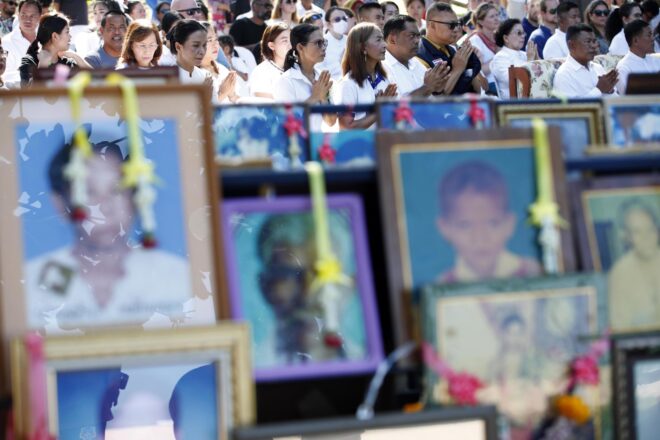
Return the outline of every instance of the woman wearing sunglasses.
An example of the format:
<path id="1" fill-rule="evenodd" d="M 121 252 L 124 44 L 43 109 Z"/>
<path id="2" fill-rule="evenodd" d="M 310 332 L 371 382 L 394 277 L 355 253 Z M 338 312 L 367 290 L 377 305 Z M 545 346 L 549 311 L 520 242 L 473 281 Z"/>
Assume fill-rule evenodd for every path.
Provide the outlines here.
<path id="1" fill-rule="evenodd" d="M 298 23 L 299 19 L 297 15 L 296 6 L 295 0 L 276 0 L 274 6 L 273 11 L 271 17 L 270 24 L 274 24 L 279 22 L 284 23 L 291 27 Z"/>
<path id="2" fill-rule="evenodd" d="M 131 22 L 127 31 L 117 69 L 121 69 L 129 67 L 137 67 L 141 69 L 146 69 L 157 66 L 163 51 L 158 29 L 150 22 L 143 20 Z"/>
<path id="3" fill-rule="evenodd" d="M 491 62 L 491 70 L 497 85 L 498 95 L 503 99 L 510 98 L 509 87 L 509 75 L 508 70 L 510 66 L 519 66 L 528 61 L 532 61 L 538 58 L 535 42 L 530 40 L 527 44 L 527 49 L 525 53 L 521 50 L 524 46 L 525 40 L 525 32 L 519 19 L 508 19 L 501 23 L 495 35 L 495 42 L 501 49 L 496 53 Z"/>
<path id="4" fill-rule="evenodd" d="M 333 91 L 333 103 L 340 105 L 350 105 L 373 104 L 378 96 L 397 97 L 396 85 L 389 82 L 382 62 L 385 58 L 386 46 L 381 30 L 375 25 L 371 23 L 360 23 L 352 29 L 348 36 L 346 49 L 342 62 L 344 76 Z M 339 129 L 372 129 L 376 120 L 375 114 L 357 113 L 349 113 L 339 116 Z"/>
<path id="5" fill-rule="evenodd" d="M 348 18 L 343 10 L 337 7 L 331 7 L 327 12 L 325 16 L 326 22 L 326 31 L 325 36 L 328 43 L 326 51 L 326 56 L 323 62 L 320 66 L 321 69 L 329 71 L 331 76 L 334 81 L 340 80 L 342 76 L 341 60 L 345 51 L 348 31 Z"/>
<path id="6" fill-rule="evenodd" d="M 608 16 L 610 12 L 608 5 L 604 0 L 593 0 L 587 7 L 584 12 L 584 22 L 592 27 L 593 29 L 599 45 L 599 54 L 607 54 L 609 50 L 609 46 L 605 37 L 605 27 Z"/>

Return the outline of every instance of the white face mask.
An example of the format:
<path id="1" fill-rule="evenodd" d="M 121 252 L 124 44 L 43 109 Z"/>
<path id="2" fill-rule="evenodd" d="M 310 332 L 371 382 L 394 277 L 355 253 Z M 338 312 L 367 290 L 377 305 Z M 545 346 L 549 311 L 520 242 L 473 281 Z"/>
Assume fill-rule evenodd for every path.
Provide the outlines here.
<path id="1" fill-rule="evenodd" d="M 332 30 L 336 33 L 341 35 L 345 35 L 347 33 L 348 27 L 348 22 L 343 20 L 341 21 L 332 23 Z"/>

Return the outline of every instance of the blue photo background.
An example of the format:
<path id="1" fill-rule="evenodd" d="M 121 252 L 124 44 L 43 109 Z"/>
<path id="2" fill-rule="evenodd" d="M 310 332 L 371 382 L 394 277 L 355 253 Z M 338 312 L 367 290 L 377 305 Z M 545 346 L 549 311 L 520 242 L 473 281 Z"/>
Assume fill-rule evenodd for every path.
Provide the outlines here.
<path id="1" fill-rule="evenodd" d="M 48 174 L 49 163 L 62 146 L 71 142 L 73 131 L 73 123 L 21 124 L 16 129 L 16 133 L 20 198 L 16 212 L 21 215 L 25 259 L 28 260 L 73 243 L 74 235 L 69 219 L 62 216 L 52 203 Z M 176 121 L 167 119 L 142 121 L 141 126 L 146 157 L 154 162 L 156 174 L 160 181 L 156 186 L 157 198 L 154 208 L 157 225 L 156 233 L 159 248 L 187 259 L 186 229 L 184 225 L 178 140 Z M 96 121 L 89 124 L 91 131 L 89 138 L 91 143 L 119 140 L 126 137 L 126 125 L 118 119 L 112 122 Z M 136 244 L 140 241 L 135 232 L 140 220 L 136 214 L 132 236 Z M 128 145 L 125 139 L 118 144 L 124 153 L 128 153 Z"/>
<path id="2" fill-rule="evenodd" d="M 251 137 L 247 144 L 255 149 L 264 148 L 273 161 L 273 168 L 278 169 L 290 169 L 289 139 L 283 126 L 287 117 L 285 106 L 267 105 L 246 105 L 244 106 L 219 106 L 215 108 L 213 127 L 216 141 L 215 150 L 217 156 L 227 159 L 249 158 L 240 147 L 240 143 Z M 300 159 L 304 163 L 309 157 L 307 151 L 308 140 L 299 134 L 298 139 L 302 152 Z M 293 113 L 303 124 L 305 120 L 304 106 L 293 106 Z"/>
<path id="3" fill-rule="evenodd" d="M 660 432 L 660 418 L 657 417 L 660 412 L 660 360 L 656 358 L 639 361 L 633 363 L 633 379 L 632 390 L 634 393 L 634 416 L 637 438 L 639 440 L 655 440 Z"/>
<path id="4" fill-rule="evenodd" d="M 556 118 L 548 117 L 542 118 L 548 126 L 554 126 L 559 127 L 561 131 L 562 151 L 565 159 L 574 159 L 584 157 L 586 148 L 590 146 L 593 142 L 590 135 L 589 120 L 587 117 Z M 508 126 L 515 128 L 532 128 L 532 115 L 528 118 L 513 118 L 508 121 Z"/>
<path id="5" fill-rule="evenodd" d="M 478 149 L 478 145 L 474 145 L 475 150 L 465 151 L 403 151 L 400 155 L 400 175 L 408 240 L 408 253 L 411 265 L 413 288 L 418 288 L 425 284 L 436 282 L 440 275 L 453 267 L 456 260 L 456 254 L 451 244 L 441 236 L 437 227 L 437 221 L 439 214 L 439 185 L 444 175 L 459 164 L 472 160 L 484 161 L 501 173 L 507 183 L 510 209 L 516 215 L 516 229 L 506 248 L 513 253 L 540 261 L 540 250 L 537 244 L 537 229 L 528 223 L 528 208 L 536 197 L 536 179 L 533 146 L 517 148 Z"/>
<path id="6" fill-rule="evenodd" d="M 312 160 L 320 161 L 319 154 L 319 149 L 323 144 L 326 135 L 330 137 L 330 145 L 336 153 L 334 166 L 345 167 L 371 167 L 375 166 L 376 159 L 375 146 L 375 131 L 365 130 L 346 130 L 335 133 L 312 133 L 310 138 L 311 156 Z"/>
<path id="7" fill-rule="evenodd" d="M 474 128 L 469 116 L 468 115 L 471 103 L 468 101 L 448 101 L 446 102 L 411 102 L 410 106 L 413 112 L 413 116 L 418 128 L 427 129 L 468 130 Z M 394 120 L 394 113 L 399 104 L 387 102 L 380 105 L 380 123 L 379 128 L 390 129 L 396 129 L 396 124 Z M 492 125 L 492 113 L 488 101 L 478 101 L 477 105 L 484 111 L 485 119 L 483 122 L 483 128 L 490 128 Z"/>
<path id="8" fill-rule="evenodd" d="M 623 148 L 634 145 L 647 144 L 656 144 L 660 143 L 660 104 L 656 103 L 652 104 L 628 105 L 618 105 L 614 104 L 609 107 L 609 113 L 607 116 L 610 120 L 612 128 L 612 139 L 609 140 L 610 144 Z"/>

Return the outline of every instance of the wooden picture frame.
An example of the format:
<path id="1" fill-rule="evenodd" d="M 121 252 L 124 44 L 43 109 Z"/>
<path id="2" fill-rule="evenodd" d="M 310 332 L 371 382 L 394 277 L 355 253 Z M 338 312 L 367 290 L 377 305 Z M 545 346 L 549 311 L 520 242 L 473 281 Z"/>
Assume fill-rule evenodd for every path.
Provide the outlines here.
<path id="1" fill-rule="evenodd" d="M 532 131 L 521 129 L 496 129 L 490 130 L 403 132 L 379 132 L 377 137 L 378 151 L 378 168 L 385 233 L 386 249 L 392 313 L 397 342 L 401 343 L 414 336 L 415 320 L 413 313 L 414 296 L 421 286 L 440 280 L 447 282 L 466 281 L 463 276 L 446 276 L 456 258 L 453 254 L 453 245 L 446 240 L 439 227 L 440 183 L 453 167 L 469 163 L 470 175 L 479 180 L 489 174 L 501 193 L 498 200 L 508 200 L 513 208 L 505 210 L 497 217 L 514 229 L 507 233 L 515 243 L 513 252 L 524 256 L 523 260 L 515 260 L 522 270 L 520 275 L 529 276 L 539 273 L 540 249 L 536 241 L 537 229 L 528 223 L 528 207 L 536 198 L 536 180 Z M 562 217 L 569 218 L 563 166 L 559 145 L 559 130 L 550 126 L 549 133 L 551 147 L 550 152 L 554 178 L 554 195 Z M 570 229 L 560 230 L 560 271 L 570 271 L 575 267 Z M 520 272 L 503 270 L 495 277 L 512 276 Z M 408 231 L 413 231 L 415 235 L 411 240 Z M 423 265 L 416 268 L 416 260 Z M 418 251 L 424 254 L 410 255 Z M 458 178 L 457 170 L 452 174 Z M 531 257 L 536 263 L 528 262 Z M 506 196 L 512 190 L 512 197 Z"/>
<path id="2" fill-rule="evenodd" d="M 51 306 L 75 305 L 75 299 L 92 301 L 55 319 L 55 330 L 68 329 L 143 325 L 156 304 L 162 312 L 151 316 L 165 319 L 150 321 L 148 327 L 211 324 L 228 314 L 221 236 L 219 232 L 219 185 L 213 161 L 208 93 L 201 86 L 181 86 L 174 89 L 161 86 L 139 86 L 137 90 L 145 154 L 155 165 L 157 199 L 154 205 L 157 246 L 152 250 L 140 246 L 139 224 L 129 197 L 123 196 L 121 209 L 106 210 L 99 204 L 88 208 L 89 216 L 79 224 L 70 219 L 71 208 L 59 194 L 68 194 L 62 176 L 73 129 L 68 90 L 34 88 L 24 91 L 9 91 L 0 96 L 0 126 L 7 146 L 0 161 L 0 233 L 3 243 L 0 253 L 0 321 L 5 357 L 8 352 L 8 341 L 30 330 L 47 327 L 43 322 Z M 87 183 L 109 182 L 111 194 L 116 194 L 112 188 L 120 188 L 121 162 L 126 160 L 127 145 L 125 139 L 126 125 L 123 119 L 123 100 L 120 90 L 113 86 L 86 89 L 81 105 L 84 125 L 96 152 L 109 160 L 97 161 L 100 167 L 117 162 L 110 172 L 100 173 L 90 167 Z M 123 275 L 129 267 L 135 277 L 120 278 L 121 288 L 113 289 L 104 306 L 90 298 L 98 298 L 91 288 L 92 283 L 80 284 L 78 278 L 79 262 L 61 262 L 54 253 L 80 243 L 74 237 L 93 239 L 92 229 L 102 224 L 112 224 L 117 235 L 110 235 L 128 248 L 122 255 L 131 257 L 143 256 L 144 264 L 129 265 L 122 259 Z M 129 280 L 157 279 L 163 285 L 158 302 L 131 293 Z M 110 212 L 130 213 L 119 220 L 108 217 Z M 84 260 L 93 263 L 100 254 L 88 253 Z M 72 260 L 78 253 L 63 252 Z M 112 149 L 121 153 L 106 157 Z M 176 283 L 167 281 L 178 273 Z M 168 300 L 167 307 L 159 302 Z"/>
<path id="3" fill-rule="evenodd" d="M 561 130 L 562 149 L 564 158 L 569 160 L 584 157 L 588 149 L 595 148 L 602 148 L 605 143 L 605 132 L 603 124 L 603 117 L 602 102 L 598 100 L 574 100 L 566 103 L 555 100 L 535 100 L 527 102 L 518 100 L 502 101 L 495 104 L 495 110 L 499 127 L 530 128 L 532 119 L 536 117 L 542 118 L 547 124 L 559 126 Z"/>
<path id="4" fill-rule="evenodd" d="M 566 370 L 572 359 L 585 352 L 592 337 L 606 331 L 607 321 L 604 278 L 598 274 L 577 274 L 529 279 L 504 280 L 456 285 L 429 285 L 423 289 L 420 310 L 423 321 L 423 338 L 453 370 L 476 375 L 485 385 L 478 393 L 479 403 L 498 405 L 499 412 L 508 420 L 513 438 L 526 438 L 541 422 L 551 396 L 561 393 L 566 385 Z M 428 367 L 426 371 L 429 400 L 434 403 L 447 403 L 446 382 Z M 589 406 L 601 405 L 600 398 L 589 396 Z M 594 429 L 599 432 L 602 421 L 597 414 Z"/>
<path id="5" fill-rule="evenodd" d="M 249 327 L 243 323 L 222 323 L 215 326 L 148 331 L 126 330 L 103 331 L 80 336 L 52 336 L 43 339 L 43 368 L 46 376 L 45 389 L 35 389 L 36 384 L 30 381 L 34 360 L 23 339 L 15 339 L 12 345 L 12 383 L 14 390 L 14 411 L 18 438 L 26 438 L 39 427 L 39 420 L 47 420 L 48 433 L 60 439 L 87 438 L 82 434 L 98 434 L 107 439 L 150 430 L 151 438 L 174 438 L 174 430 L 183 438 L 203 438 L 229 440 L 233 427 L 251 425 L 255 419 L 255 392 L 251 374 Z M 35 413 L 39 407 L 46 409 L 46 414 Z"/>
<path id="6" fill-rule="evenodd" d="M 654 243 L 657 248 L 660 213 L 660 175 L 639 175 L 584 178 L 572 184 L 571 189 L 580 258 L 583 267 L 588 270 L 601 271 L 608 274 L 610 313 L 610 324 L 613 330 L 619 332 L 644 331 L 660 328 L 659 312 L 654 305 L 659 300 L 653 284 L 660 262 L 660 257 L 654 257 L 659 263 L 653 265 Z"/>
<path id="7" fill-rule="evenodd" d="M 594 153 L 621 154 L 657 152 L 660 148 L 660 103 L 660 95 L 646 95 L 642 96 L 628 96 L 610 97 L 603 99 L 605 123 L 607 134 L 608 148 L 590 151 Z M 629 126 L 625 128 L 621 124 Z"/>

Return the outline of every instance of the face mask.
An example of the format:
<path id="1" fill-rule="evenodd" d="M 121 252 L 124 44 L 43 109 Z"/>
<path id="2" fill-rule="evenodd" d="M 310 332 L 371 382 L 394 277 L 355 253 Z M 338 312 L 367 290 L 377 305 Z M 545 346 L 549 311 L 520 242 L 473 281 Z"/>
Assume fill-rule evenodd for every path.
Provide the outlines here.
<path id="1" fill-rule="evenodd" d="M 338 22 L 332 23 L 332 28 L 334 32 L 338 34 L 343 35 L 347 33 L 348 26 L 348 22 L 343 20 Z"/>

